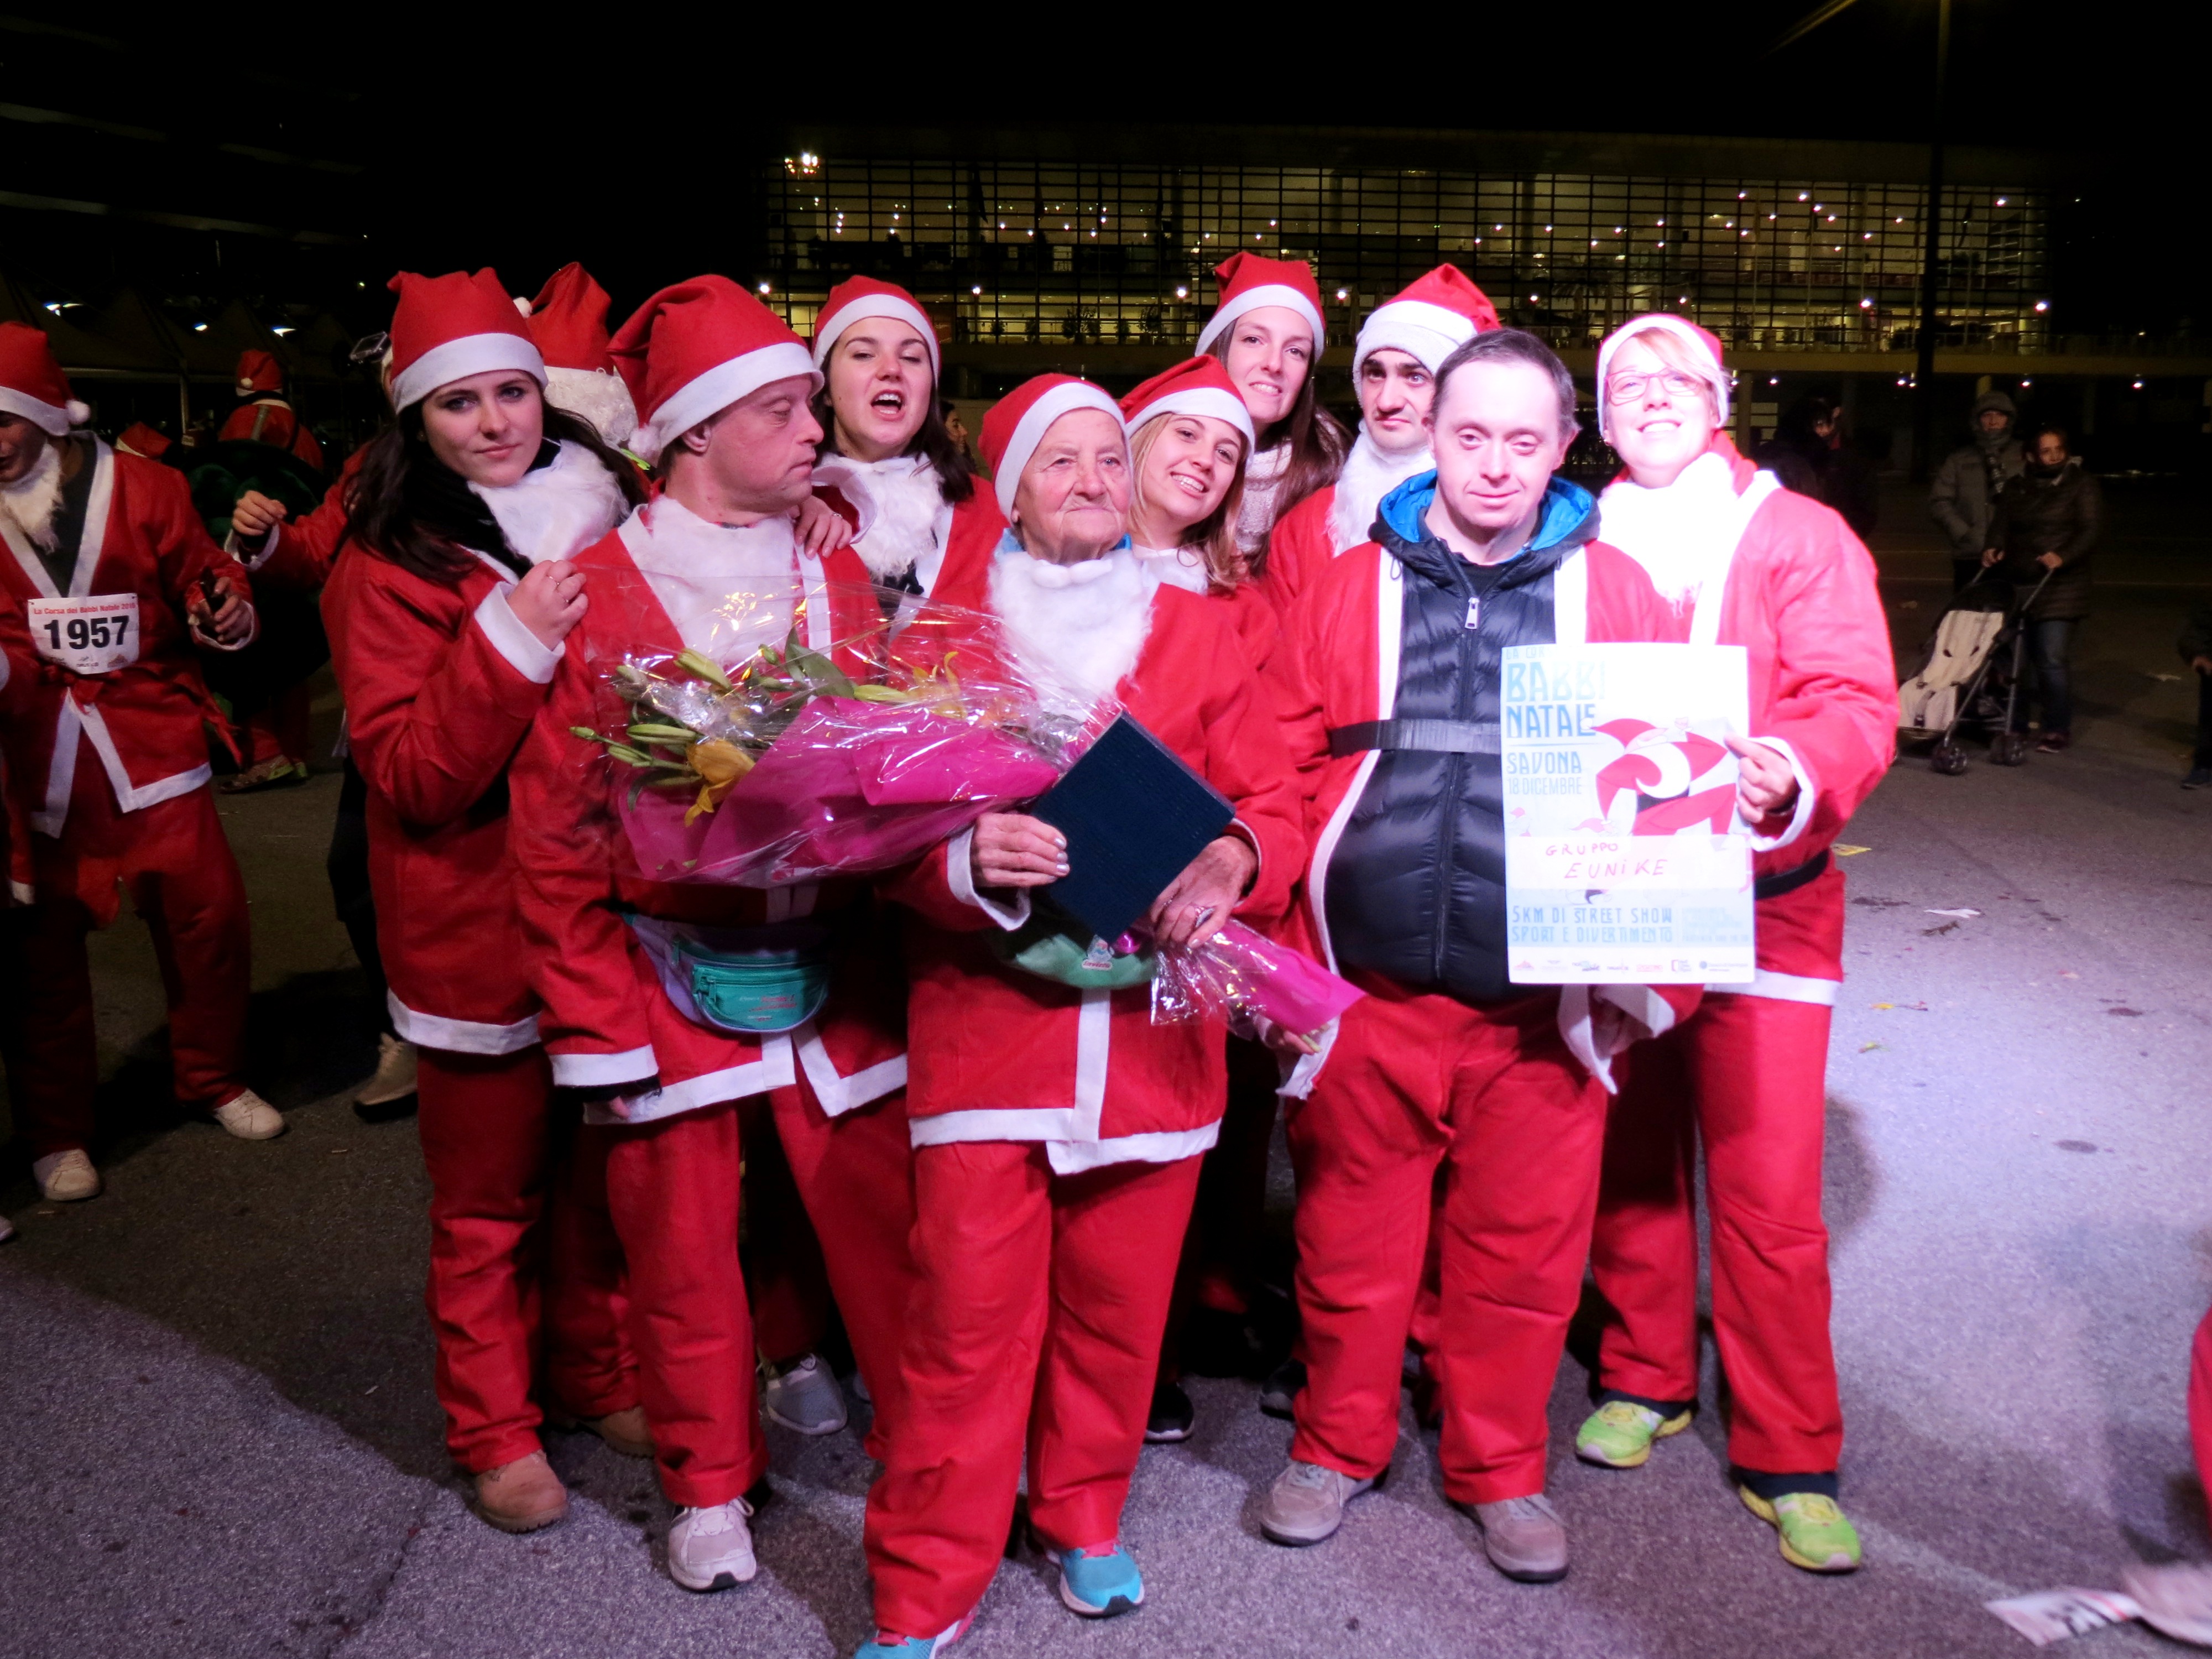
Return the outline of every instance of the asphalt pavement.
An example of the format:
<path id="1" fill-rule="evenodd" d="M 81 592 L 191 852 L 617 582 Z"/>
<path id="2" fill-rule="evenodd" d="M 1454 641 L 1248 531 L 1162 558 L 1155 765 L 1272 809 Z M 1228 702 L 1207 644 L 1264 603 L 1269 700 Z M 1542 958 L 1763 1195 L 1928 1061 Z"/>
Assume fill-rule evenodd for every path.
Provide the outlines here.
<path id="1" fill-rule="evenodd" d="M 1040 1560 L 1009 1559 L 958 1652 L 973 1655 L 1510 1656 L 2021 1655 L 2027 1644 L 1980 1607 L 1986 1598 L 2063 1584 L 2113 1587 L 2125 1562 L 2212 1556 L 2183 1416 L 2188 1338 L 2212 1295 L 2205 1081 L 2212 1076 L 2212 794 L 2177 789 L 2194 702 L 2171 647 L 2182 606 L 2212 596 L 2212 553 L 2172 486 L 2115 486 L 2115 538 L 2076 662 L 2082 707 L 2071 752 L 1946 778 L 1903 759 L 1850 828 L 1848 978 L 1830 1054 L 1827 1200 L 1847 1441 L 1843 1493 L 1868 1545 L 1863 1571 L 1828 1580 L 1790 1570 L 1728 1485 L 1712 1363 L 1697 1426 L 1627 1474 L 1556 1459 L 1553 1493 L 1572 1532 L 1574 1571 L 1550 1588 L 1502 1581 L 1437 1486 L 1434 1440 L 1406 1419 L 1395 1476 L 1323 1547 L 1289 1552 L 1261 1539 L 1254 1511 L 1285 1455 L 1287 1428 L 1257 1413 L 1249 1382 L 1199 1378 L 1194 1438 L 1144 1454 L 1124 1531 L 1148 1578 L 1145 1608 L 1100 1626 L 1066 1614 Z M 425 1188 L 411 1124 L 361 1125 L 342 1094 L 372 1060 L 355 970 L 320 869 L 337 780 L 325 773 L 302 787 L 224 804 L 255 904 L 257 1079 L 292 1121 L 283 1139 L 248 1146 L 177 1115 L 167 1092 L 159 987 L 143 926 L 128 917 L 97 941 L 107 1194 L 78 1206 L 41 1204 L 19 1158 L 0 1166 L 0 1206 L 21 1232 L 0 1261 L 0 1656 L 844 1656 L 869 1629 L 860 1525 L 871 1468 L 853 1431 L 809 1442 L 774 1429 L 773 1499 L 757 1519 L 762 1574 L 739 1591 L 691 1596 L 665 1576 L 669 1509 L 645 1466 L 579 1435 L 550 1438 L 577 1502 L 558 1528 L 510 1539 L 471 1518 L 443 1453 L 422 1301 Z M 1899 643 L 1917 647 L 1948 588 L 1942 560 L 1895 487 L 1877 547 Z M 1559 1449 L 1587 1408 L 1583 1365 L 1569 1358 L 1553 1400 Z M 2082 1655 L 2165 1650 L 2160 1638 L 2128 1628 L 2078 1638 Z"/>

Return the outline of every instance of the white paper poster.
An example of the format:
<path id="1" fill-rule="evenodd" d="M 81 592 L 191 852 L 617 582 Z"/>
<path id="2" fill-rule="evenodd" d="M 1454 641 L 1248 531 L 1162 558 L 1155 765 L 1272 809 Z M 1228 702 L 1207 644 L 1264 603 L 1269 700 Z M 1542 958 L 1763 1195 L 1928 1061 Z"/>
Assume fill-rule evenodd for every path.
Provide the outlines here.
<path id="1" fill-rule="evenodd" d="M 1515 983 L 1748 983 L 1754 976 L 1752 849 L 1735 811 L 1737 766 L 1723 739 L 1747 734 L 1747 672 L 1743 647 L 1662 644 L 1509 647 L 1503 662 L 1502 751 L 1510 977 Z"/>

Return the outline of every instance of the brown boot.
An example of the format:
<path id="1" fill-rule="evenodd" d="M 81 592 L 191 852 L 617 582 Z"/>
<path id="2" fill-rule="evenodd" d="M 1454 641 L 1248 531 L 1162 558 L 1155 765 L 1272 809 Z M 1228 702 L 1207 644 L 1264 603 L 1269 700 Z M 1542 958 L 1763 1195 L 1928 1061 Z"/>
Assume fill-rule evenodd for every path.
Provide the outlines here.
<path id="1" fill-rule="evenodd" d="M 541 1450 L 473 1477 L 475 1495 L 473 1507 L 481 1518 L 501 1531 L 518 1534 L 532 1532 L 556 1523 L 567 1516 L 568 1493 Z"/>
<path id="2" fill-rule="evenodd" d="M 654 1454 L 648 1425 L 641 1407 L 632 1406 L 595 1419 L 580 1419 L 577 1425 L 599 1437 L 611 1449 L 625 1456 L 650 1459 Z"/>

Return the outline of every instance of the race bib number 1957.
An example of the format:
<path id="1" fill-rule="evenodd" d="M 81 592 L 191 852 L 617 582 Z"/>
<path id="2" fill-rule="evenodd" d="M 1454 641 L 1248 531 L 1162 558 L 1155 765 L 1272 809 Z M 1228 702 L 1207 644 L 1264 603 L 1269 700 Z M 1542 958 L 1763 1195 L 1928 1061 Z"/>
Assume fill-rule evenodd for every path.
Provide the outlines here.
<path id="1" fill-rule="evenodd" d="M 35 599 L 29 602 L 28 615 L 33 644 L 40 655 L 78 675 L 102 674 L 131 665 L 139 659 L 139 597 L 129 593 L 59 599 Z"/>

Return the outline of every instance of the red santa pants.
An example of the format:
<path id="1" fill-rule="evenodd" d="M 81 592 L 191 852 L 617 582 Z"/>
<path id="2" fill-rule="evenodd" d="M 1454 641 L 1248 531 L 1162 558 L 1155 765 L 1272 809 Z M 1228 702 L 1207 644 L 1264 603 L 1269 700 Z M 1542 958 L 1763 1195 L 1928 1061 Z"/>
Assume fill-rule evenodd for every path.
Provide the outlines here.
<path id="1" fill-rule="evenodd" d="M 1026 1449 L 1030 1522 L 1048 1544 L 1066 1549 L 1114 1539 L 1139 1453 L 1176 1267 L 1198 1180 L 1200 1159 L 1117 1164 L 1074 1176 L 1054 1176 L 1042 1145 L 1014 1142 L 968 1142 L 920 1147 L 913 1152 L 917 1285 L 902 1357 L 906 1407 L 884 1472 L 869 1495 L 865 1533 L 878 1626 L 908 1634 L 936 1634 L 970 1612 L 990 1583 L 1006 1543 Z"/>
<path id="2" fill-rule="evenodd" d="M 818 1237 L 805 1212 L 774 1125 L 768 1097 L 756 1096 L 741 1108 L 741 1130 L 746 1148 L 742 1203 L 741 1260 L 760 1358 L 772 1365 L 819 1349 L 828 1335 L 834 1305 Z"/>
<path id="3" fill-rule="evenodd" d="M 38 902 L 22 937 L 27 982 L 21 1078 L 11 1079 L 14 1121 L 34 1157 L 92 1146 L 98 1061 L 86 933 L 112 921 L 118 911 L 119 881 L 149 927 L 168 1006 L 173 1092 L 185 1105 L 206 1108 L 223 1103 L 244 1091 L 245 1038 L 251 982 L 250 926 L 243 881 L 207 787 L 128 813 L 118 810 L 106 771 L 88 740 L 81 740 L 71 799 L 61 837 L 31 837 Z"/>
<path id="4" fill-rule="evenodd" d="M 1600 1339 L 1599 1382 L 1604 1388 L 1657 1402 L 1694 1401 L 1698 1376 L 1697 1224 L 1693 1208 L 1693 1133 L 1704 1144 L 1710 1212 L 1713 1318 L 1720 1359 L 1733 1399 L 1729 1453 L 1737 1468 L 1764 1474 L 1828 1474 L 1838 1467 L 1843 1426 L 1831 1339 L 1827 1237 L 1821 1213 L 1825 1077 L 1832 1010 L 1826 1005 L 1711 992 L 1684 1026 L 1630 1052 L 1608 1124 L 1601 1194 L 1591 1255 L 1597 1286 L 1614 1310 Z"/>
<path id="5" fill-rule="evenodd" d="M 544 1218 L 550 1159 L 550 1071 L 543 1049 L 534 1046 L 510 1055 L 487 1056 L 423 1048 L 419 1054 L 417 1126 L 431 1186 L 431 1244 L 426 1303 L 436 1345 L 435 1389 L 447 1419 L 447 1445 L 456 1463 L 472 1474 L 495 1468 L 538 1449 L 541 1412 L 532 1398 L 544 1257 Z"/>
<path id="6" fill-rule="evenodd" d="M 2197 1328 L 2191 1346 L 2187 1402 L 2187 1417 L 2201 1487 L 2212 1492 L 2212 1312 L 2209 1312 Z"/>
<path id="7" fill-rule="evenodd" d="M 1549 991 L 1486 1009 L 1363 980 L 1370 994 L 1348 1009 L 1309 1100 L 1290 1105 L 1286 1129 L 1298 1181 L 1297 1285 L 1309 1379 L 1297 1402 L 1291 1456 L 1365 1479 L 1387 1470 L 1397 1440 L 1401 1364 L 1431 1230 L 1435 1174 L 1443 1164 L 1438 1316 L 1429 1364 L 1440 1385 L 1443 1416 L 1440 1454 L 1447 1495 L 1462 1503 L 1489 1503 L 1540 1492 L 1546 1482 L 1548 1399 L 1579 1292 L 1595 1201 L 1605 1111 L 1603 1090 L 1571 1057 L 1556 1028 L 1557 996 Z"/>
<path id="8" fill-rule="evenodd" d="M 764 1474 L 769 1454 L 759 1426 L 753 1330 L 738 1259 L 740 1139 L 737 1104 L 728 1102 L 640 1125 L 585 1125 L 578 1130 L 554 1246 L 557 1280 L 547 1380 L 565 1408 L 589 1418 L 641 1404 L 651 1432 L 663 1493 L 678 1507 L 712 1507 L 741 1496 Z"/>

